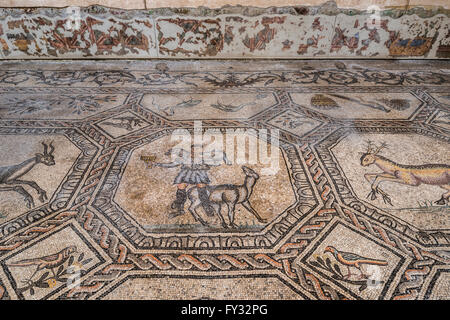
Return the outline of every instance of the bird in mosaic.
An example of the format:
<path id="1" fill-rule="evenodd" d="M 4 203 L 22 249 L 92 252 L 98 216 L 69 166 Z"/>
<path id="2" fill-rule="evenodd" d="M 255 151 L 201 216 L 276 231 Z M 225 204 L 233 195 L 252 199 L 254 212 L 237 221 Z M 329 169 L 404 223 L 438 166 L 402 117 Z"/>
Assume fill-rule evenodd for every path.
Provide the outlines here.
<path id="1" fill-rule="evenodd" d="M 211 104 L 211 108 L 212 107 L 225 112 L 236 112 L 247 106 L 255 105 L 256 103 L 254 102 L 244 103 L 237 105 L 230 104 L 226 104 L 222 102 L 218 99 L 216 104 Z"/>
<path id="2" fill-rule="evenodd" d="M 152 103 L 153 105 L 157 107 L 160 112 L 167 116 L 172 116 L 174 115 L 176 110 L 184 109 L 194 107 L 201 103 L 203 101 L 200 99 L 193 99 L 195 98 L 191 97 L 188 99 L 184 99 L 180 102 L 174 105 L 162 106 L 158 104 L 156 104 L 155 99 L 153 96 Z"/>
<path id="3" fill-rule="evenodd" d="M 77 252 L 76 246 L 69 246 L 54 254 L 36 258 L 25 259 L 15 262 L 6 264 L 10 267 L 21 267 L 36 266 L 36 269 L 30 278 L 31 280 L 35 274 L 39 271 L 44 269 L 48 269 L 53 272 L 54 268 L 58 267 L 66 262 L 68 258 L 73 254 L 71 253 Z"/>
<path id="4" fill-rule="evenodd" d="M 368 276 L 363 273 L 361 266 L 362 264 L 371 265 L 385 266 L 389 263 L 387 261 L 364 257 L 356 254 L 337 250 L 334 246 L 327 246 L 324 251 L 324 253 L 328 252 L 332 253 L 335 259 L 342 264 L 346 266 L 348 270 L 348 274 L 344 278 L 348 279 L 352 275 L 350 271 L 350 267 L 356 267 L 360 272 L 360 278 L 368 278 Z"/>

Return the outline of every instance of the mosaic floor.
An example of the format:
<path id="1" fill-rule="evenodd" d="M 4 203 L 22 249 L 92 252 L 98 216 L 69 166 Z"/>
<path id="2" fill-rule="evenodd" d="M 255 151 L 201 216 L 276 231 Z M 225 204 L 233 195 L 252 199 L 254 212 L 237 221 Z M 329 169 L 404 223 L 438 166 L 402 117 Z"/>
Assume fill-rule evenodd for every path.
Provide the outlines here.
<path id="1" fill-rule="evenodd" d="M 4 299 L 429 299 L 450 299 L 450 63 L 445 61 L 206 61 L 168 61 L 2 62 L 0 70 L 0 297 Z"/>

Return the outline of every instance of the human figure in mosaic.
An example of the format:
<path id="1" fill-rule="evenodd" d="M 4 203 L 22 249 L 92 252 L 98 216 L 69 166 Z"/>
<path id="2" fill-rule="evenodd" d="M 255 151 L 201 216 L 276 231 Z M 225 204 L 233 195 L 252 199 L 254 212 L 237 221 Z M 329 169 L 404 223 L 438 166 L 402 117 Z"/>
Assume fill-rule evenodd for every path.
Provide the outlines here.
<path id="1" fill-rule="evenodd" d="M 226 155 L 223 151 L 213 150 L 205 152 L 203 151 L 198 155 L 198 159 L 194 159 L 195 149 L 203 147 L 201 145 L 191 144 L 190 150 L 186 150 L 182 148 L 171 148 L 164 154 L 167 156 L 172 155 L 172 162 L 168 163 L 152 163 L 153 166 L 167 168 L 180 167 L 180 170 L 174 180 L 173 184 L 177 185 L 176 199 L 172 202 L 171 207 L 174 211 L 169 213 L 169 219 L 184 214 L 184 205 L 187 199 L 187 192 L 186 190 L 189 185 L 197 186 L 199 197 L 203 208 L 208 216 L 214 216 L 214 210 L 210 202 L 208 192 L 206 186 L 211 183 L 208 174 L 209 169 L 213 166 L 218 166 L 224 163 L 231 166 L 231 162 L 227 159 Z"/>

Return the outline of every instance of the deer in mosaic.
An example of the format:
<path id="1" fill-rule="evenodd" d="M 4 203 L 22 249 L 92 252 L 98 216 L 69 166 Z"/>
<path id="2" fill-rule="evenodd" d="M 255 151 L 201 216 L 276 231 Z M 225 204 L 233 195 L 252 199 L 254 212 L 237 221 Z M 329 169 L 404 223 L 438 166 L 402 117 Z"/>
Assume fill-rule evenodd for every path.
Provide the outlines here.
<path id="1" fill-rule="evenodd" d="M 39 164 L 43 164 L 47 166 L 51 166 L 55 165 L 54 154 L 53 156 L 54 147 L 51 143 L 48 145 L 42 142 L 44 149 L 44 153 L 38 153 L 33 157 L 15 165 L 0 167 L 0 192 L 13 191 L 21 194 L 24 198 L 27 207 L 30 208 L 34 207 L 34 201 L 32 196 L 24 189 L 22 185 L 27 185 L 36 190 L 39 195 L 39 201 L 44 202 L 47 198 L 46 191 L 39 187 L 39 186 L 36 182 L 32 181 L 21 180 L 20 178 L 30 171 L 35 166 Z"/>
<path id="2" fill-rule="evenodd" d="M 207 186 L 209 196 L 209 200 L 212 206 L 218 215 L 224 228 L 228 228 L 228 225 L 226 224 L 221 212 L 222 205 L 226 205 L 228 210 L 229 226 L 233 228 L 237 227 L 234 221 L 235 208 L 237 204 L 241 204 L 246 209 L 256 217 L 259 222 L 265 223 L 268 221 L 262 218 L 252 206 L 249 201 L 251 195 L 255 184 L 259 178 L 259 175 L 253 170 L 243 165 L 242 169 L 246 175 L 242 185 L 227 184 L 212 186 Z M 208 225 L 198 214 L 196 210 L 201 204 L 198 194 L 197 188 L 191 188 L 188 192 L 188 196 L 191 202 L 189 210 L 196 219 L 204 225 Z"/>
<path id="3" fill-rule="evenodd" d="M 369 173 L 364 175 L 365 179 L 371 184 L 371 191 L 367 197 L 374 201 L 379 193 L 382 197 L 384 202 L 392 205 L 391 199 L 379 186 L 381 182 L 388 181 L 413 186 L 418 186 L 422 184 L 438 186 L 445 190 L 440 199 L 434 202 L 439 205 L 444 205 L 449 203 L 450 193 L 450 166 L 443 164 L 406 165 L 397 163 L 378 154 L 382 149 L 387 147 L 386 142 L 377 147 L 368 141 L 367 151 L 363 153 L 360 160 L 362 166 L 369 166 L 374 164 L 384 172 L 378 173 Z"/>

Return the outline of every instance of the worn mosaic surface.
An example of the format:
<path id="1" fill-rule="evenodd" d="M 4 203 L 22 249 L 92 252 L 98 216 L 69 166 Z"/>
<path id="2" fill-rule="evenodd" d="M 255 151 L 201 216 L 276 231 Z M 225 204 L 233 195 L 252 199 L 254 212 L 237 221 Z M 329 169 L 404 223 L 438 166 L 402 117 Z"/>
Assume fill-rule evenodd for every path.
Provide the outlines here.
<path id="1" fill-rule="evenodd" d="M 450 58 L 450 11 L 439 7 L 428 9 L 417 7 L 407 9 L 360 10 L 339 8 L 331 1 L 319 6 L 306 6 L 273 8 L 227 7 L 219 9 L 195 8 L 136 10 L 111 9 L 99 6 L 84 8 L 52 8 L 0 9 L 0 58 L 9 59 L 72 58 L 264 58 L 415 58 Z"/>
<path id="2" fill-rule="evenodd" d="M 449 299 L 450 285 L 450 157 L 450 66 L 448 62 L 265 61 L 261 62 L 189 61 L 41 62 L 3 62 L 0 71 L 0 298 L 4 299 L 411 299 Z M 280 169 L 265 175 L 266 163 L 240 163 L 231 160 L 234 149 L 227 149 L 227 159 L 214 166 L 192 167 L 169 166 L 173 131 L 184 129 L 190 134 L 200 121 L 199 134 L 215 128 L 219 136 L 228 130 L 280 132 L 278 146 L 270 139 Z M 257 135 L 257 141 L 268 141 L 268 136 Z"/>

